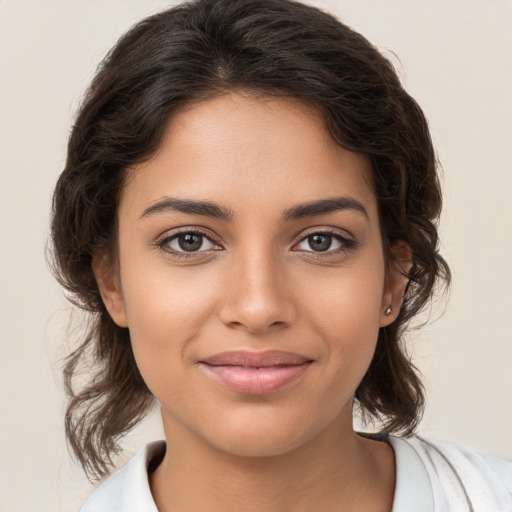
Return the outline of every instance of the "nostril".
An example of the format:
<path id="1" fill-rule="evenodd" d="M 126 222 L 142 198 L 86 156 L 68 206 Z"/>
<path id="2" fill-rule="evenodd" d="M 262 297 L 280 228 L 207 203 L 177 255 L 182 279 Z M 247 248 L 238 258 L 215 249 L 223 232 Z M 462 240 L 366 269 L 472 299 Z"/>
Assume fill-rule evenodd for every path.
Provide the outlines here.
<path id="1" fill-rule="evenodd" d="M 264 322 L 260 324 L 256 324 L 255 322 L 247 322 L 247 323 L 236 321 L 232 321 L 227 324 L 232 328 L 237 329 L 241 329 L 249 333 L 254 334 L 259 333 L 265 331 L 270 328 L 275 328 L 285 326 L 287 322 L 281 321 L 276 321 L 268 324 Z"/>
<path id="2" fill-rule="evenodd" d="M 243 296 L 240 296 L 240 290 L 235 290 L 230 297 L 227 297 L 220 301 L 217 312 L 219 318 L 223 324 L 233 329 L 244 330 L 251 333 L 260 333 L 272 328 L 272 330 L 285 327 L 293 324 L 297 317 L 297 312 L 294 304 L 288 297 L 283 294 L 279 295 L 275 294 L 271 296 L 249 290 L 244 290 Z"/>

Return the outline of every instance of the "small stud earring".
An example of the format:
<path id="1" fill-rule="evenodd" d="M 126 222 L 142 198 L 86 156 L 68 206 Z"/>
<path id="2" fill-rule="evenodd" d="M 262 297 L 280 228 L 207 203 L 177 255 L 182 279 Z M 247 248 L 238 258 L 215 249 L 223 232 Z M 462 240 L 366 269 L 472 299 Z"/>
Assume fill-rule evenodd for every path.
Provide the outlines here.
<path id="1" fill-rule="evenodd" d="M 388 309 L 386 309 L 384 314 L 387 316 L 389 316 L 392 312 L 392 310 L 391 305 L 386 308 Z"/>

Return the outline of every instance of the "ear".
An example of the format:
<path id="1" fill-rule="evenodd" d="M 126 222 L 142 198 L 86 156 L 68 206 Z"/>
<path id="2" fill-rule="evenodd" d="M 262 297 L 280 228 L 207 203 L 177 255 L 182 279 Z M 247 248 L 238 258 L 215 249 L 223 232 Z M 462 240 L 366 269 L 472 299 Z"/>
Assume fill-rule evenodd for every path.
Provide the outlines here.
<path id="1" fill-rule="evenodd" d="M 406 288 L 409 281 L 406 275 L 410 270 L 412 266 L 412 253 L 409 245 L 400 240 L 393 243 L 391 247 L 392 258 L 388 266 L 382 304 L 382 310 L 379 323 L 380 327 L 384 327 L 392 323 L 397 317 L 401 308 Z"/>
<path id="2" fill-rule="evenodd" d="M 93 257 L 92 265 L 92 269 L 96 279 L 103 302 L 113 321 L 120 327 L 128 327 L 128 323 L 127 318 L 124 301 L 119 280 L 112 261 L 112 257 L 109 251 L 105 250 L 96 252 Z"/>

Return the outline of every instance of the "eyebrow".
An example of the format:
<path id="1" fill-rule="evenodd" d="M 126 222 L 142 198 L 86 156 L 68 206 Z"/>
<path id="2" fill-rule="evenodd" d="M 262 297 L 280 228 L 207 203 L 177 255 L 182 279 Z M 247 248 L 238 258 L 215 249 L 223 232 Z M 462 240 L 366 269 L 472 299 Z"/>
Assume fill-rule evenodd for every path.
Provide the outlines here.
<path id="1" fill-rule="evenodd" d="M 361 202 L 349 196 L 342 196 L 313 201 L 308 203 L 297 205 L 285 211 L 283 217 L 286 221 L 299 219 L 314 216 L 321 215 L 344 210 L 352 210 L 360 213 L 368 219 L 369 217 L 367 211 Z"/>
<path id="2" fill-rule="evenodd" d="M 203 201 L 184 199 L 180 199 L 166 196 L 166 197 L 145 209 L 140 218 L 142 218 L 157 213 L 165 212 L 169 210 L 174 210 L 189 214 L 203 215 L 204 216 L 226 220 L 231 220 L 233 217 L 233 212 L 214 203 L 209 201 Z"/>
<path id="3" fill-rule="evenodd" d="M 233 219 L 234 215 L 232 210 L 220 206 L 212 202 L 208 201 L 185 199 L 181 199 L 165 196 L 164 198 L 145 209 L 140 218 L 143 218 L 158 213 L 166 212 L 170 210 L 177 211 L 188 214 L 200 215 L 229 221 Z M 290 208 L 283 213 L 283 221 L 289 221 L 346 210 L 350 210 L 358 212 L 369 219 L 367 211 L 361 202 L 349 196 L 328 198 L 297 205 Z"/>

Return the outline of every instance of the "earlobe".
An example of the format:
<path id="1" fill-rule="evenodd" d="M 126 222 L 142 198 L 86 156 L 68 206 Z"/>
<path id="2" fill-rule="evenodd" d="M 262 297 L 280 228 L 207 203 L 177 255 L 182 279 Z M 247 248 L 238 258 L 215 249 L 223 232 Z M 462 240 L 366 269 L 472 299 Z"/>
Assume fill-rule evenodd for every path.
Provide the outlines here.
<path id="1" fill-rule="evenodd" d="M 115 323 L 120 327 L 128 327 L 127 318 L 124 301 L 118 277 L 111 260 L 111 255 L 106 251 L 102 251 L 94 254 L 92 263 L 92 267 L 104 305 Z"/>
<path id="2" fill-rule="evenodd" d="M 400 312 L 404 296 L 409 279 L 407 276 L 412 266 L 412 253 L 409 245 L 402 241 L 397 241 L 392 244 L 391 249 L 392 257 L 388 267 L 384 292 L 381 306 L 382 312 L 380 319 L 379 326 L 384 327 L 392 323 L 397 317 Z"/>

